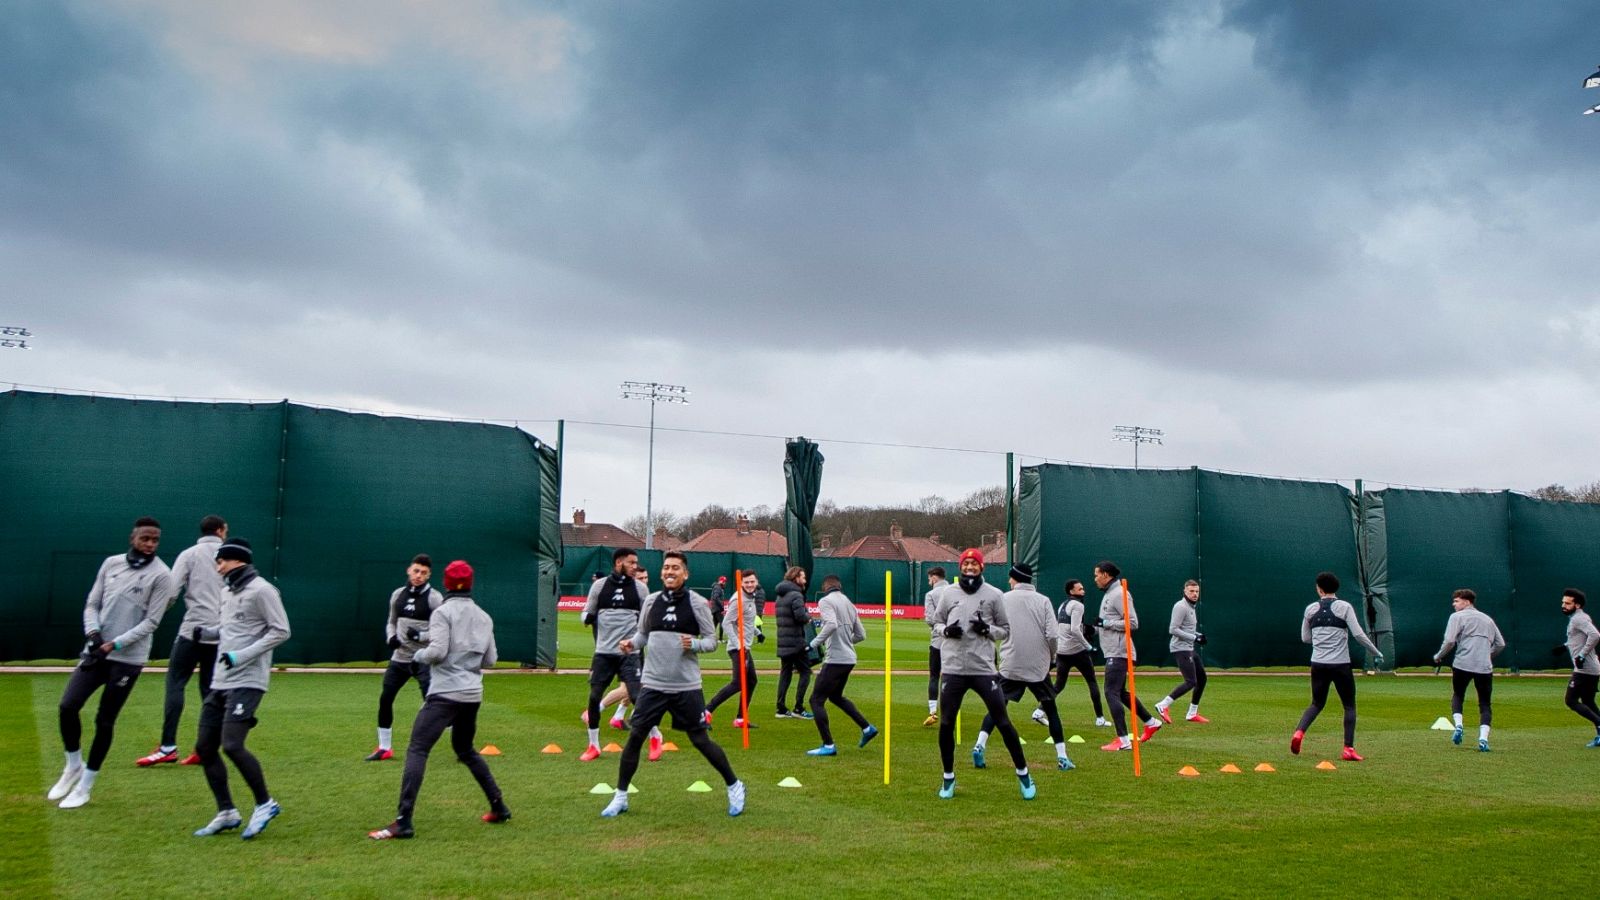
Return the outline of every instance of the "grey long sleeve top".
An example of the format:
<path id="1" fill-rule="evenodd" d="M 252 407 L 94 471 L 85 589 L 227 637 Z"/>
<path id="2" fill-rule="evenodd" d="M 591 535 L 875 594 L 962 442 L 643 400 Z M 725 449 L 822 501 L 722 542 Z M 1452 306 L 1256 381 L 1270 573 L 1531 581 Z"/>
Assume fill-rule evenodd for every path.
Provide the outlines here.
<path id="1" fill-rule="evenodd" d="M 811 646 L 824 648 L 826 665 L 854 665 L 857 661 L 857 654 L 853 646 L 865 640 L 866 632 L 854 603 L 840 591 L 834 590 L 823 596 L 817 603 L 822 625 Z"/>
<path id="2" fill-rule="evenodd" d="M 232 653 L 235 663 L 231 669 L 219 662 L 215 669 L 212 685 L 215 690 L 250 689 L 267 691 L 274 648 L 290 638 L 289 622 L 278 589 L 263 577 L 258 575 L 240 588 L 225 587 L 222 595 L 221 626 L 218 644 L 219 653 Z"/>
<path id="3" fill-rule="evenodd" d="M 215 558 L 223 540 L 215 535 L 204 535 L 195 544 L 181 552 L 172 567 L 172 591 L 184 591 L 185 611 L 178 629 L 179 636 L 192 639 L 193 630 L 198 627 L 205 631 L 216 631 L 219 625 L 223 579 L 216 573 Z"/>
<path id="4" fill-rule="evenodd" d="M 1435 657 L 1441 660 L 1453 650 L 1455 655 L 1450 665 L 1453 669 L 1473 673 L 1489 673 L 1493 671 L 1493 659 L 1507 644 L 1492 618 L 1473 607 L 1452 613 L 1448 620 L 1443 642 Z"/>
<path id="5" fill-rule="evenodd" d="M 1111 583 L 1104 594 L 1100 605 L 1099 616 L 1102 623 L 1097 632 L 1102 654 L 1108 662 L 1113 658 L 1128 658 L 1126 634 L 1138 631 L 1139 622 L 1132 598 L 1128 596 L 1128 617 L 1126 622 L 1123 617 L 1123 591 L 1120 581 Z M 1137 653 L 1136 647 L 1133 655 L 1136 663 Z"/>
<path id="6" fill-rule="evenodd" d="M 1030 683 L 1042 681 L 1048 677 L 1049 666 L 1057 647 L 1056 625 L 1050 600 L 1030 584 L 1018 584 L 1015 588 L 1003 594 L 1001 602 L 1009 622 L 1008 632 L 1000 647 L 1000 674 L 1005 678 Z"/>
<path id="7" fill-rule="evenodd" d="M 645 650 L 641 683 L 642 687 L 665 692 L 678 692 L 702 689 L 702 681 L 698 654 L 715 651 L 717 643 L 709 602 L 697 593 L 690 591 L 689 596 L 690 607 L 695 619 L 696 631 L 687 650 L 681 644 L 682 633 L 668 630 L 653 630 L 650 625 L 651 608 L 660 601 L 664 592 L 653 593 L 645 600 L 639 617 L 637 630 L 632 639 L 634 646 Z"/>
<path id="8" fill-rule="evenodd" d="M 968 594 L 956 583 L 940 591 L 937 599 L 933 625 L 941 635 L 941 664 L 943 673 L 965 675 L 992 675 L 996 673 L 994 656 L 996 641 L 1004 640 L 1009 633 L 1009 621 L 1001 601 L 1004 594 L 992 585 L 982 584 L 974 594 Z M 984 638 L 973 631 L 970 623 L 981 614 L 990 627 L 991 635 Z M 943 637 L 943 629 L 952 623 L 961 625 L 962 633 L 958 638 Z"/>
<path id="9" fill-rule="evenodd" d="M 451 594 L 431 615 L 427 631 L 427 644 L 415 652 L 414 661 L 431 666 L 431 678 L 428 696 L 463 703 L 482 702 L 482 670 L 492 667 L 498 661 L 492 619 L 468 594 Z"/>
<path id="10" fill-rule="evenodd" d="M 414 659 L 414 654 L 425 644 L 410 640 L 405 634 L 411 627 L 426 633 L 433 612 L 444 602 L 444 596 L 436 589 L 428 587 L 426 604 L 415 603 L 409 595 L 409 584 L 396 589 L 391 595 L 385 633 L 386 639 L 399 638 L 400 646 L 392 651 L 391 660 L 400 663 L 411 663 Z"/>
<path id="11" fill-rule="evenodd" d="M 1600 635 L 1588 614 L 1580 608 L 1568 618 L 1566 647 L 1574 660 L 1574 671 L 1586 674 L 1600 675 L 1600 660 L 1596 659 L 1595 648 L 1600 639 Z M 1576 660 L 1579 655 L 1584 656 L 1584 663 L 1581 667 L 1576 665 Z"/>
<path id="12" fill-rule="evenodd" d="M 106 658 L 113 661 L 142 666 L 149 661 L 153 635 L 160 623 L 174 594 L 170 569 L 157 557 L 136 570 L 129 564 L 125 554 L 118 554 L 103 561 L 87 596 L 82 621 L 85 635 L 98 630 L 105 640 L 118 645 Z"/>
<path id="13" fill-rule="evenodd" d="M 925 622 L 930 628 L 930 647 L 941 647 L 942 636 L 939 630 L 933 627 L 933 614 L 938 594 L 950 584 L 947 580 L 937 579 L 924 597 L 924 614 Z"/>
<path id="14" fill-rule="evenodd" d="M 1311 627 L 1311 618 L 1317 614 L 1321 602 L 1314 602 L 1308 605 L 1302 618 L 1301 629 L 1302 642 L 1312 645 L 1311 663 L 1333 665 L 1350 664 L 1349 640 L 1353 637 L 1374 655 L 1379 655 L 1380 651 L 1365 633 L 1351 603 L 1334 597 L 1330 605 L 1330 611 L 1345 622 L 1346 627 Z"/>
<path id="15" fill-rule="evenodd" d="M 743 641 L 738 640 L 739 611 L 738 592 L 730 596 L 725 609 L 721 627 L 726 640 L 726 649 L 730 652 L 736 652 L 742 649 L 749 653 L 754 653 L 757 627 L 756 622 L 765 599 L 764 593 L 758 588 L 754 593 L 744 595 L 743 608 Z"/>
<path id="16" fill-rule="evenodd" d="M 1056 609 L 1057 628 L 1057 654 L 1062 655 L 1073 655 L 1090 650 L 1092 646 L 1083 631 L 1085 612 L 1084 602 L 1075 597 L 1070 597 Z"/>
<path id="17" fill-rule="evenodd" d="M 1173 652 L 1188 651 L 1192 652 L 1195 648 L 1195 641 L 1198 635 L 1198 620 L 1196 604 L 1192 604 L 1186 599 L 1180 598 L 1173 607 L 1169 626 L 1169 650 Z"/>
<path id="18" fill-rule="evenodd" d="M 583 615 L 585 623 L 593 619 L 596 625 L 595 636 L 595 653 L 599 655 L 622 655 L 619 646 L 621 641 L 632 636 L 639 628 L 640 614 L 637 610 L 611 605 L 604 609 L 600 608 L 602 597 L 609 591 L 616 595 L 616 601 L 620 603 L 623 598 L 620 592 L 627 590 L 627 585 L 610 576 L 591 583 Z M 634 586 L 641 596 L 647 595 L 648 591 L 641 583 Z"/>

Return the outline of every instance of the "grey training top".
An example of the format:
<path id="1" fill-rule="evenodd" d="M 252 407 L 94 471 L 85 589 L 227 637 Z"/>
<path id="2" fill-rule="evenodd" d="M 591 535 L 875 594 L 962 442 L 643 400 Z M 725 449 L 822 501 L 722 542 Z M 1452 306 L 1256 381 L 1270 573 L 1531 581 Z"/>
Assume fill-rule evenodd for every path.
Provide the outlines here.
<path id="1" fill-rule="evenodd" d="M 1180 598 L 1173 607 L 1169 626 L 1169 650 L 1173 652 L 1187 651 L 1191 652 L 1195 650 L 1195 640 L 1198 635 L 1198 627 L 1197 604 L 1192 604 L 1186 599 Z"/>
<path id="2" fill-rule="evenodd" d="M 1448 620 L 1443 642 L 1435 657 L 1442 659 L 1454 648 L 1455 654 L 1451 664 L 1452 669 L 1472 673 L 1489 673 L 1493 671 L 1493 659 L 1506 645 L 1499 629 L 1490 617 L 1472 606 L 1452 613 Z"/>
<path id="3" fill-rule="evenodd" d="M 223 585 L 222 577 L 216 572 L 215 556 L 223 541 L 217 535 L 204 535 L 196 543 L 179 554 L 171 570 L 173 591 L 184 590 L 185 612 L 178 628 L 179 636 L 192 640 L 193 631 L 197 626 L 205 631 L 216 631 L 220 620 L 221 596 Z"/>
<path id="4" fill-rule="evenodd" d="M 410 586 L 407 584 L 395 590 L 391 595 L 386 626 L 386 640 L 398 637 L 401 645 L 392 652 L 391 660 L 400 663 L 411 663 L 417 650 L 424 646 L 424 642 L 411 641 L 405 634 L 408 629 L 414 628 L 421 632 L 427 633 L 432 613 L 444 602 L 444 596 L 436 589 L 429 587 L 427 593 L 427 610 L 413 608 L 403 601 Z"/>
<path id="5" fill-rule="evenodd" d="M 924 597 L 924 613 L 925 623 L 930 627 L 930 647 L 940 647 L 943 639 L 939 629 L 933 627 L 933 614 L 938 594 L 951 583 L 944 579 L 937 579 Z"/>
<path id="6" fill-rule="evenodd" d="M 289 623 L 278 589 L 259 574 L 241 588 L 225 587 L 222 596 L 221 627 L 218 645 L 219 653 L 233 653 L 235 664 L 231 669 L 220 663 L 215 667 L 212 684 L 214 690 L 251 689 L 267 691 L 274 648 L 290 637 Z"/>
<path id="7" fill-rule="evenodd" d="M 759 615 L 764 595 L 759 588 L 755 592 L 743 595 L 743 641 L 738 640 L 739 611 L 738 592 L 728 598 L 721 627 L 726 640 L 726 649 L 730 652 L 736 652 L 742 649 L 748 654 L 754 652 L 757 626 L 756 621 Z"/>
<path id="8" fill-rule="evenodd" d="M 625 587 L 608 576 L 593 582 L 589 590 L 583 616 L 586 622 L 592 618 L 596 621 L 595 642 L 595 654 L 621 656 L 620 641 L 632 637 L 639 627 L 640 613 L 634 610 L 622 608 L 599 609 L 600 599 L 605 591 L 620 592 Z M 642 598 L 649 593 L 645 585 L 635 582 L 635 586 Z"/>
<path id="9" fill-rule="evenodd" d="M 825 663 L 831 665 L 853 665 L 858 661 L 854 645 L 865 640 L 866 632 L 855 605 L 842 591 L 834 590 L 823 596 L 817 603 L 821 619 L 821 628 L 810 646 L 825 648 Z"/>
<path id="10" fill-rule="evenodd" d="M 1320 601 L 1308 604 L 1302 618 L 1301 632 L 1302 642 L 1312 645 L 1311 664 L 1350 664 L 1349 640 L 1353 637 L 1375 655 L 1380 655 L 1379 649 L 1365 633 L 1351 604 L 1336 597 L 1331 597 L 1330 611 L 1346 623 L 1346 628 L 1331 626 L 1312 628 L 1310 622 L 1320 609 Z"/>
<path id="11" fill-rule="evenodd" d="M 125 554 L 117 554 L 104 560 L 88 593 L 82 619 L 85 634 L 99 630 L 105 640 L 118 645 L 106 658 L 113 661 L 143 666 L 149 660 L 153 635 L 160 623 L 174 594 L 170 569 L 158 557 L 136 569 L 129 564 Z"/>
<path id="12" fill-rule="evenodd" d="M 1128 596 L 1128 620 L 1123 619 L 1123 590 L 1120 581 L 1113 581 L 1104 594 L 1100 605 L 1099 616 L 1103 623 L 1098 629 L 1098 636 L 1102 653 L 1107 661 L 1116 658 L 1126 659 L 1128 655 L 1126 635 L 1139 629 L 1139 622 L 1132 598 Z M 1133 661 L 1137 662 L 1137 648 L 1133 655 Z"/>
<path id="13" fill-rule="evenodd" d="M 992 675 L 996 673 L 995 658 L 995 641 L 1005 639 L 1009 632 L 1007 615 L 1001 602 L 1003 595 L 995 586 L 983 583 L 974 594 L 969 594 L 957 584 L 952 584 L 938 593 L 933 626 L 940 632 L 942 671 L 947 674 L 968 675 Z M 973 631 L 972 622 L 980 615 L 990 627 L 991 637 L 982 637 Z M 943 630 L 947 624 L 960 624 L 963 633 L 957 638 L 943 637 Z"/>
<path id="14" fill-rule="evenodd" d="M 428 696 L 461 703 L 480 703 L 482 699 L 482 670 L 492 667 L 497 660 L 492 618 L 466 594 L 452 594 L 431 614 L 427 632 L 427 644 L 415 652 L 414 661 L 431 666 L 431 678 Z"/>
<path id="15" fill-rule="evenodd" d="M 1569 653 L 1574 659 L 1574 671 L 1594 675 L 1600 675 L 1600 660 L 1596 659 L 1595 651 L 1597 642 L 1600 642 L 1600 635 L 1588 614 L 1580 608 L 1569 617 L 1566 642 Z M 1584 664 L 1580 667 L 1576 665 L 1576 658 L 1581 655 L 1585 657 Z"/>
<path id="16" fill-rule="evenodd" d="M 1055 612 L 1058 625 L 1057 636 L 1057 654 L 1062 655 L 1073 655 L 1091 650 L 1091 645 L 1082 629 L 1085 613 L 1084 603 L 1080 599 L 1070 596 Z"/>
<path id="17" fill-rule="evenodd" d="M 1003 594 L 1001 604 L 1009 621 L 1009 630 L 1000 647 L 1000 673 L 1004 678 L 1031 683 L 1045 681 L 1057 647 L 1056 626 L 1051 601 L 1031 584 L 1017 584 L 1013 589 Z"/>
<path id="18" fill-rule="evenodd" d="M 696 619 L 697 634 L 691 637 L 690 647 L 686 650 L 681 643 L 682 634 L 674 631 L 652 631 L 649 622 L 650 610 L 664 592 L 659 591 L 646 598 L 638 618 L 637 631 L 631 638 L 635 647 L 643 648 L 645 654 L 641 682 L 643 688 L 667 692 L 679 692 L 702 689 L 702 681 L 697 654 L 715 651 L 717 644 L 709 602 L 696 592 L 689 591 L 690 607 Z"/>

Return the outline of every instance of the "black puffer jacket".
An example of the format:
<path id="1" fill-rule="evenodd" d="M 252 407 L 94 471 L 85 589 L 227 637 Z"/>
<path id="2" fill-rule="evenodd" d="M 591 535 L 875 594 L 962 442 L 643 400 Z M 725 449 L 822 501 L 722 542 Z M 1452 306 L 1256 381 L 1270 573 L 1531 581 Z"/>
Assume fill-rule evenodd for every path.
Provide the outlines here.
<path id="1" fill-rule="evenodd" d="M 805 627 L 809 620 L 804 593 L 798 585 L 787 579 L 777 584 L 774 616 L 777 622 L 777 652 L 781 657 L 804 652 L 806 648 Z"/>

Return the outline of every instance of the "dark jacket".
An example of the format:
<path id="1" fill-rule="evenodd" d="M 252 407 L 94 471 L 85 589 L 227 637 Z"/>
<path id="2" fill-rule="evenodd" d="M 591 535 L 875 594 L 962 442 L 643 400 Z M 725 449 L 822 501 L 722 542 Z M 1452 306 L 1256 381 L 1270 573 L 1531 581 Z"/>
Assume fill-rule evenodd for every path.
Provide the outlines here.
<path id="1" fill-rule="evenodd" d="M 777 651 L 780 657 L 806 652 L 805 626 L 810 622 L 804 595 L 799 586 L 787 579 L 779 583 L 776 589 L 777 596 L 774 613 L 777 623 Z"/>

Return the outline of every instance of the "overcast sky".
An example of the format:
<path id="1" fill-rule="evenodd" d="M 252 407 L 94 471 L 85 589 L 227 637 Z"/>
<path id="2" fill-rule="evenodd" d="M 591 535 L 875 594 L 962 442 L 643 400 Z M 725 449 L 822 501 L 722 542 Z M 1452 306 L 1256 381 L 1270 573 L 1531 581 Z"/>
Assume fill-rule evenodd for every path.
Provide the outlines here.
<path id="1" fill-rule="evenodd" d="M 1600 60 L 1593 3 L 1469 4 L 1434 2 L 660 3 L 122 0 L 11 0 L 0 14 L 0 323 L 30 326 L 35 350 L 0 352 L 0 381 L 154 395 L 289 399 L 367 409 L 514 420 L 554 441 L 553 419 L 645 423 L 649 408 L 617 398 L 621 379 L 687 384 L 692 405 L 660 409 L 659 423 L 684 428 L 999 450 L 1101 464 L 1128 464 L 1131 448 L 1109 438 L 1116 423 L 1165 428 L 1167 443 L 1142 452 L 1146 464 L 1447 487 L 1532 487 L 1600 480 L 1600 277 L 1600 118 L 1578 115 L 1600 97 L 1580 84 Z M 781 441 L 657 432 L 656 503 L 684 514 L 705 505 L 782 504 Z M 1003 456 L 825 443 L 824 496 L 846 505 L 957 496 L 1005 479 Z M 569 425 L 564 515 L 584 504 L 595 522 L 644 512 L 645 431 Z"/>

